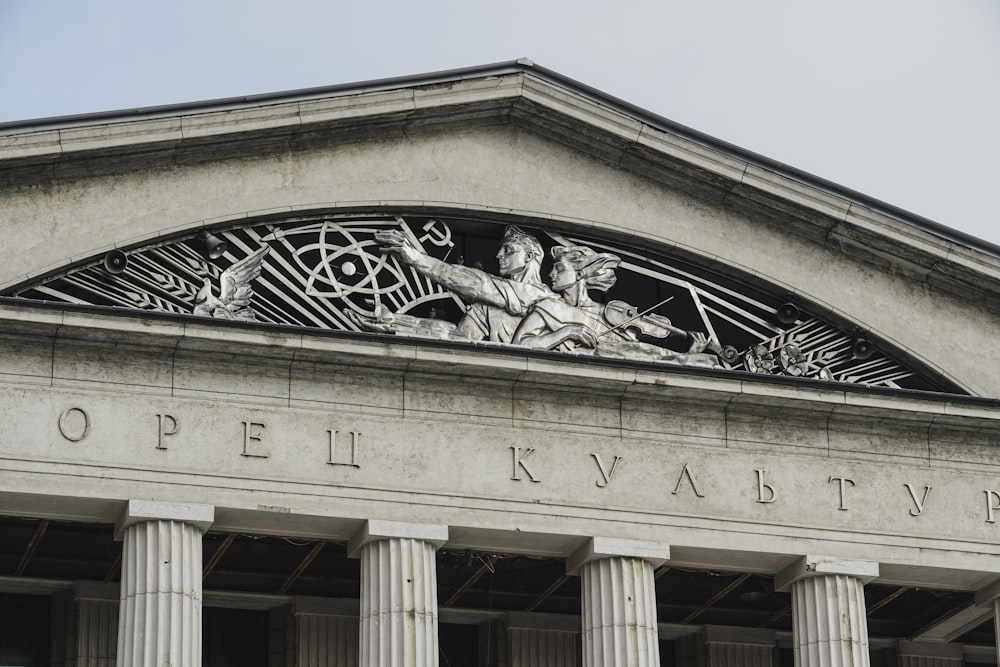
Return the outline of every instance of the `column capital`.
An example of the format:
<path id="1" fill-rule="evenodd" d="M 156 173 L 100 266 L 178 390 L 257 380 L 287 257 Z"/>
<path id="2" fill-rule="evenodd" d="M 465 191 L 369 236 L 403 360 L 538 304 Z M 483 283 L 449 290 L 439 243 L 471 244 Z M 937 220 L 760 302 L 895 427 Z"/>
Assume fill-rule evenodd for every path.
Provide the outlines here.
<path id="1" fill-rule="evenodd" d="M 649 562 L 655 569 L 670 559 L 670 547 L 666 543 L 603 537 L 591 537 L 569 557 L 566 563 L 566 572 L 570 575 L 578 575 L 581 567 L 585 564 L 597 560 L 617 557 L 642 559 Z"/>
<path id="2" fill-rule="evenodd" d="M 841 575 L 850 576 L 860 580 L 863 585 L 879 577 L 879 563 L 875 561 L 849 559 L 838 557 L 811 555 L 806 555 L 799 558 L 793 563 L 779 572 L 774 576 L 775 591 L 788 592 L 794 582 L 810 577 L 828 575 Z"/>
<path id="3" fill-rule="evenodd" d="M 449 531 L 447 525 L 435 524 L 424 524 L 379 520 L 367 520 L 363 526 L 353 535 L 348 544 L 348 556 L 352 558 L 361 558 L 361 548 L 370 543 L 390 539 L 412 539 L 432 543 L 437 550 L 448 541 Z"/>
<path id="4" fill-rule="evenodd" d="M 167 521 L 179 521 L 193 526 L 205 533 L 215 521 L 215 507 L 211 505 L 130 499 L 115 526 L 115 539 L 121 541 L 126 528 L 137 523 L 160 520 Z"/>

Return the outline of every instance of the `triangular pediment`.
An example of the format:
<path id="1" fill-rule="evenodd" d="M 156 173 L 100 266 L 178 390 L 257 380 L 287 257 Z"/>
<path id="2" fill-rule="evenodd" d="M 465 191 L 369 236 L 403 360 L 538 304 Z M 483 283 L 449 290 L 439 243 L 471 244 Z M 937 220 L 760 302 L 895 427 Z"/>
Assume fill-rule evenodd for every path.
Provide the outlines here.
<path id="1" fill-rule="evenodd" d="M 617 256 L 616 285 L 603 294 L 587 293 L 599 304 L 614 302 L 638 321 L 659 315 L 679 330 L 663 339 L 621 324 L 635 340 L 585 356 L 786 378 L 994 396 L 995 381 L 967 351 L 985 350 L 985 334 L 999 319 L 1000 259 L 986 244 L 661 118 L 530 63 L 518 62 L 431 75 L 206 103 L 48 121 L 15 128 L 1 126 L 0 172 L 9 255 L 0 279 L 0 293 L 9 296 L 190 315 L 207 278 L 213 299 L 220 298 L 224 273 L 244 271 L 264 248 L 242 321 L 387 336 L 442 337 L 460 345 L 477 339 L 450 333 L 474 300 L 378 252 L 373 226 L 406 229 L 423 251 L 448 265 L 483 268 L 484 275 L 501 278 L 495 255 L 507 225 L 516 224 L 538 239 L 545 254 L 540 283 L 548 284 L 553 247 L 580 246 Z M 203 258 L 202 229 L 227 241 L 228 252 L 209 261 Z M 959 328 L 965 347 L 950 345 L 941 322 Z M 582 324 L 556 300 L 555 323 Z M 125 270 L 111 273 L 103 265 L 117 251 L 124 255 Z M 547 353 L 576 347 L 563 340 L 534 352 Z M 694 334 L 706 337 L 708 348 L 693 353 Z M 486 331 L 497 345 L 526 346 L 512 341 Z M 407 316 L 443 322 L 404 325 Z M 392 326 L 359 321 L 392 316 Z"/>

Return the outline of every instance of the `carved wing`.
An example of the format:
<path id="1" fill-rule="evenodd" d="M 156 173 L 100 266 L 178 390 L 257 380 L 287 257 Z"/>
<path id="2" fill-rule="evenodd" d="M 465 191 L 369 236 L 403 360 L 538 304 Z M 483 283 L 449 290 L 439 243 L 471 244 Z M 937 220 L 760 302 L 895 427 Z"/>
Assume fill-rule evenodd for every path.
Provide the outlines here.
<path id="1" fill-rule="evenodd" d="M 220 279 L 220 299 L 227 309 L 232 311 L 249 306 L 253 293 L 251 282 L 260 275 L 263 260 L 270 250 L 270 246 L 264 246 L 252 254 L 234 264 L 224 271 Z"/>

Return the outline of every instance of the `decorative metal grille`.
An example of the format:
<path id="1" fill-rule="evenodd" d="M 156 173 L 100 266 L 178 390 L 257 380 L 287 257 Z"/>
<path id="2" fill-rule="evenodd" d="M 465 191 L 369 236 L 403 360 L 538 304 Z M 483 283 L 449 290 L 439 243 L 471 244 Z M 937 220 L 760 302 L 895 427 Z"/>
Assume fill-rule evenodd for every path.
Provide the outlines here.
<path id="1" fill-rule="evenodd" d="M 306 217 L 215 231 L 228 247 L 218 259 L 208 260 L 200 234 L 129 251 L 125 266 L 108 268 L 101 257 L 59 276 L 14 289 L 10 295 L 31 299 L 220 317 L 341 331 L 382 331 L 405 335 L 463 338 L 461 321 L 474 302 L 394 252 L 384 252 L 386 232 L 398 232 L 413 249 L 446 265 L 473 268 L 472 274 L 510 283 L 499 275 L 496 255 L 504 240 L 503 224 L 439 217 L 373 214 L 369 215 Z M 809 308 L 788 303 L 788 298 L 691 262 L 605 240 L 528 228 L 522 231 L 536 238 L 546 254 L 540 275 L 549 275 L 552 247 L 583 247 L 621 259 L 613 269 L 617 279 L 606 295 L 590 294 L 600 302 L 631 306 L 630 321 L 615 327 L 595 307 L 604 327 L 590 326 L 597 340 L 611 332 L 629 340 L 613 350 L 642 350 L 640 358 L 684 363 L 701 355 L 685 355 L 693 335 L 685 337 L 682 332 L 697 332 L 707 339 L 715 367 L 771 375 L 787 375 L 885 387 L 956 392 L 954 386 L 926 372 L 918 375 L 860 336 L 805 313 Z M 674 334 L 660 338 L 652 325 L 667 322 Z M 514 327 L 534 306 L 522 298 L 524 310 L 514 316 Z M 594 352 L 577 343 L 576 354 Z M 604 354 L 629 358 L 627 351 Z"/>

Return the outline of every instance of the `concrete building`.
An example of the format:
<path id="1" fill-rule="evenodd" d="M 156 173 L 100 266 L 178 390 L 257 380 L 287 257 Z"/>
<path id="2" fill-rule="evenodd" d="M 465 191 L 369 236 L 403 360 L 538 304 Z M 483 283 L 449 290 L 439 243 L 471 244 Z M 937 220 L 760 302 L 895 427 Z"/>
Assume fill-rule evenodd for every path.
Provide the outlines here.
<path id="1" fill-rule="evenodd" d="M 0 125 L 0 339 L 0 665 L 178 665 L 299 667 L 365 665 L 532 667 L 681 665 L 688 667 L 863 665 L 952 667 L 997 661 L 994 621 L 1000 589 L 1000 345 L 1000 249 L 684 128 L 526 61 L 421 76 L 213 102 Z"/>

